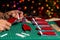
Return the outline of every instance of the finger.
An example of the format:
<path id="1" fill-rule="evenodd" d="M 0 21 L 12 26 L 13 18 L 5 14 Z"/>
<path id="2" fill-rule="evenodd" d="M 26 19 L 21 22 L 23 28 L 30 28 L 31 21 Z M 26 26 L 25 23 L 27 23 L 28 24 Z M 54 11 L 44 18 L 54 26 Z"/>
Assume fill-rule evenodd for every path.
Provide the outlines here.
<path id="1" fill-rule="evenodd" d="M 5 29 L 9 30 L 11 28 L 9 26 L 5 26 Z"/>
<path id="2" fill-rule="evenodd" d="M 5 25 L 10 26 L 11 26 L 11 23 L 10 23 L 6 21 L 5 24 Z"/>
<path id="3" fill-rule="evenodd" d="M 7 27 L 8 26 L 11 26 L 12 24 L 8 22 L 6 22 Z"/>
<path id="4" fill-rule="evenodd" d="M 1 31 L 5 30 L 4 27 L 0 26 L 0 31 Z"/>
<path id="5" fill-rule="evenodd" d="M 15 16 L 14 13 L 14 11 L 10 11 L 9 10 L 8 15 Z"/>
<path id="6" fill-rule="evenodd" d="M 13 13 L 10 11 L 8 12 L 6 12 L 6 14 L 11 15 Z"/>
<path id="7" fill-rule="evenodd" d="M 19 13 L 20 11 L 19 10 L 15 10 L 15 13 Z"/>
<path id="8" fill-rule="evenodd" d="M 11 26 L 11 23 L 7 22 L 6 20 L 2 20 L 0 23 L 0 25 L 4 26 L 5 25 Z"/>
<path id="9" fill-rule="evenodd" d="M 14 12 L 12 13 L 12 17 L 17 18 L 17 14 L 19 14 Z"/>
<path id="10" fill-rule="evenodd" d="M 23 16 L 23 12 L 21 10 L 20 15 L 21 16 Z"/>
<path id="11" fill-rule="evenodd" d="M 10 12 L 12 16 L 12 17 L 17 18 L 17 13 L 18 15 L 19 10 L 12 10 L 14 11 L 10 11 Z"/>
<path id="12" fill-rule="evenodd" d="M 1 27 L 4 28 L 5 31 L 5 29 L 9 30 L 11 28 L 9 26 L 5 24 L 1 24 Z M 2 31 L 3 31 L 3 30 L 2 30 Z"/>
<path id="13" fill-rule="evenodd" d="M 13 14 L 14 19 L 15 18 L 18 18 L 19 14 L 17 13 Z"/>
<path id="14" fill-rule="evenodd" d="M 12 16 L 15 17 L 16 15 L 17 14 L 13 13 Z"/>

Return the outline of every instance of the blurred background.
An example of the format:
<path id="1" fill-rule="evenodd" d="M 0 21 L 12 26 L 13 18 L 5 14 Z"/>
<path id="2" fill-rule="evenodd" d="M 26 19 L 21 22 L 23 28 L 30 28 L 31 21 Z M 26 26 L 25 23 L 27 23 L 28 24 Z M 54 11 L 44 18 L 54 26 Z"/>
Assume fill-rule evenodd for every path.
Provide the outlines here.
<path id="1" fill-rule="evenodd" d="M 54 18 L 52 17 L 60 18 L 60 0 L 0 0 L 0 11 L 2 12 L 6 12 L 12 10 L 18 10 L 23 11 L 25 15 L 32 16 L 37 16 L 42 18 L 46 18 L 44 19 L 49 18 Z"/>

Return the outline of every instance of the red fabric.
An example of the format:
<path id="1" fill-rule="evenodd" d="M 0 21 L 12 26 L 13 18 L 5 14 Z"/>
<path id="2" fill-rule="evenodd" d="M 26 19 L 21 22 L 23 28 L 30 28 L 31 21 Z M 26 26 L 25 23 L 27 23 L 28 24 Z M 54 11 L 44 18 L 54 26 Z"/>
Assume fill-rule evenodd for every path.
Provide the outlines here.
<path id="1" fill-rule="evenodd" d="M 45 21 L 45 19 L 34 19 L 37 21 Z"/>
<path id="2" fill-rule="evenodd" d="M 40 29 L 45 30 L 53 30 L 53 28 L 51 27 L 43 27 Z"/>
<path id="3" fill-rule="evenodd" d="M 48 23 L 43 21 L 37 22 L 39 25 L 48 25 Z"/>
<path id="4" fill-rule="evenodd" d="M 36 22 L 40 25 L 47 25 L 49 24 L 45 21 L 38 21 Z M 35 24 L 35 23 L 34 22 L 34 24 Z"/>
<path id="5" fill-rule="evenodd" d="M 55 32 L 43 32 L 42 31 L 43 35 L 56 35 Z"/>
<path id="6" fill-rule="evenodd" d="M 28 24 L 23 24 L 23 30 L 26 30 L 24 31 L 29 30 L 30 31 L 31 30 L 30 26 L 26 25 Z"/>
<path id="7" fill-rule="evenodd" d="M 11 18 L 7 20 L 8 22 L 13 23 L 15 22 L 16 18 Z"/>
<path id="8" fill-rule="evenodd" d="M 41 27 L 50 27 L 50 25 L 41 25 Z"/>

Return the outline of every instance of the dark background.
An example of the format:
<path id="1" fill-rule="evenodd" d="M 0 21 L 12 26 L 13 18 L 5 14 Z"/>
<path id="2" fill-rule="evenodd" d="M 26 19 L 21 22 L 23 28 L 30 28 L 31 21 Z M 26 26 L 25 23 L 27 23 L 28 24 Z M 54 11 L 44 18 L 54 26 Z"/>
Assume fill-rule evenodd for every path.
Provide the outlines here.
<path id="1" fill-rule="evenodd" d="M 60 4 L 60 0 L 0 0 L 0 11 L 2 12 L 6 12 L 12 10 L 16 10 L 16 9 L 20 10 L 24 12 L 25 15 L 26 13 L 29 17 L 29 15 L 42 17 L 43 18 L 49 18 L 56 17 L 60 17 Z M 56 4 L 54 6 L 54 1 Z M 48 5 L 48 6 L 45 5 L 49 4 Z M 49 12 L 46 11 L 49 10 Z M 49 8 L 50 6 L 50 10 Z M 58 6 L 59 8 L 57 8 Z M 43 8 L 43 9 L 42 10 L 42 8 Z"/>

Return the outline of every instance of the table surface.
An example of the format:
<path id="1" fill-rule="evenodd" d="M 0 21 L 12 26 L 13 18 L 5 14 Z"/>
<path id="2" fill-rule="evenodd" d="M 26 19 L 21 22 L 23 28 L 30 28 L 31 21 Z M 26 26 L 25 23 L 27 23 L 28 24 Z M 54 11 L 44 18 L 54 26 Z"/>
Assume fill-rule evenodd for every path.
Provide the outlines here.
<path id="1" fill-rule="evenodd" d="M 20 33 L 25 31 L 22 30 L 22 23 L 18 23 L 16 24 L 11 26 L 11 29 L 7 31 L 1 32 L 0 31 L 0 35 L 7 33 L 8 35 L 4 37 L 1 38 L 0 36 L 0 40 L 21 40 L 19 39 L 24 40 L 41 40 L 39 39 L 43 40 L 47 39 L 45 40 L 51 40 L 52 39 L 56 40 L 60 39 L 60 32 L 58 32 L 55 30 L 53 31 L 55 31 L 57 35 L 55 36 L 44 36 L 36 34 L 39 32 L 36 30 L 36 26 L 31 23 L 25 23 L 27 24 L 33 29 L 30 31 L 26 31 L 24 32 L 31 35 L 29 36 L 27 36 L 24 38 L 17 36 L 16 37 L 16 33 Z M 50 24 L 56 24 L 53 22 L 47 22 Z"/>

